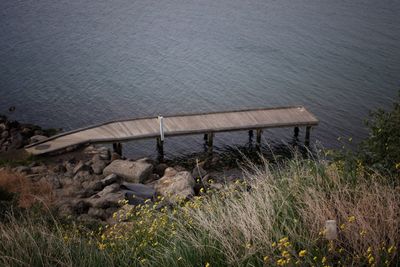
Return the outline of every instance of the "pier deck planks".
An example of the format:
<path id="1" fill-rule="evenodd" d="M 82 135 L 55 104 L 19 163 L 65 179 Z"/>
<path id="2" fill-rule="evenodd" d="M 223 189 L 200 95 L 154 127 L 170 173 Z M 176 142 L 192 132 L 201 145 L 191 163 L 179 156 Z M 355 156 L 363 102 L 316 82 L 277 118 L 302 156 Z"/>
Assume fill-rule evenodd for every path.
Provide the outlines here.
<path id="1" fill-rule="evenodd" d="M 293 107 L 269 108 L 197 114 L 189 114 L 164 117 L 164 135 L 167 136 L 196 134 L 215 132 L 246 130 L 282 127 L 313 126 L 318 124 L 318 119 L 311 113 L 301 106 Z M 37 155 L 48 153 L 63 149 L 72 146 L 93 143 L 126 141 L 149 138 L 155 138 L 160 136 L 160 129 L 158 117 L 150 117 L 148 118 L 143 118 L 115 121 L 76 130 L 59 134 L 37 143 L 29 145 L 25 148 L 30 154 Z"/>

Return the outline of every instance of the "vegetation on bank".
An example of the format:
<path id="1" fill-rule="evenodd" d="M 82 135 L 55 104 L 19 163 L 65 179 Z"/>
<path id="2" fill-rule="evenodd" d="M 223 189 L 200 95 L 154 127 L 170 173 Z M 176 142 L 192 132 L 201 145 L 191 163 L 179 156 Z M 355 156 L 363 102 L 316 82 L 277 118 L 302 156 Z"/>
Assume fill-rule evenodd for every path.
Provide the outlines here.
<path id="1" fill-rule="evenodd" d="M 208 185 L 204 185 L 201 195 L 174 205 L 169 205 L 161 198 L 156 202 L 128 208 L 114 215 L 116 223 L 111 226 L 80 225 L 72 221 L 63 221 L 53 217 L 50 212 L 36 211 L 33 207 L 28 211 L 18 211 L 8 206 L 8 213 L 0 225 L 0 266 L 228 266 L 396 266 L 400 260 L 399 254 L 400 236 L 400 110 L 398 102 L 391 111 L 378 111 L 373 113 L 368 123 L 371 133 L 356 152 L 342 151 L 329 152 L 332 159 L 328 160 L 322 156 L 311 155 L 307 158 L 296 156 L 283 162 L 272 164 L 265 159 L 261 165 L 248 162 L 244 180 L 226 186 L 221 190 L 214 190 Z M 330 219 L 336 220 L 338 227 L 338 236 L 336 240 L 327 241 L 324 225 Z M 42 197 L 45 192 L 32 192 Z"/>

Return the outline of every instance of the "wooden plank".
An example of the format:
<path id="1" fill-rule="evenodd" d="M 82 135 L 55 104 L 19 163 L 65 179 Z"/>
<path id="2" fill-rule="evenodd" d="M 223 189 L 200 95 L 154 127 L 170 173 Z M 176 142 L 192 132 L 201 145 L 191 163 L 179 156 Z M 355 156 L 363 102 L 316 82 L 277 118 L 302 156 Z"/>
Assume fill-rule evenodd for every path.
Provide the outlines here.
<path id="1" fill-rule="evenodd" d="M 267 128 L 282 127 L 314 126 L 318 124 L 318 120 L 302 106 L 290 107 L 254 109 L 218 112 L 176 115 L 172 116 L 164 116 L 164 131 L 166 136 L 196 134 L 214 132 L 235 131 Z M 123 120 L 119 120 L 92 126 L 60 134 L 34 144 L 25 147 L 29 153 L 36 155 L 52 152 L 75 145 L 87 143 L 92 143 L 122 141 L 158 137 L 159 135 L 159 123 L 157 117 L 142 118 Z"/>

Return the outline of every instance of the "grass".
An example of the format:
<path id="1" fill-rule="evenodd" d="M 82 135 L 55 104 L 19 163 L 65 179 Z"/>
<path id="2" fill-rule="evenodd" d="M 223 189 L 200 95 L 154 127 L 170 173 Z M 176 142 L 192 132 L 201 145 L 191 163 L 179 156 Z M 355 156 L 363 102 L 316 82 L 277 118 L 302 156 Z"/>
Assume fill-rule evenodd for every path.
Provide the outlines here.
<path id="1" fill-rule="evenodd" d="M 147 204 L 132 208 L 120 217 L 116 215 L 117 224 L 92 231 L 74 223 L 66 225 L 51 217 L 46 220 L 36 216 L 9 216 L 7 221 L 0 225 L 0 266 L 7 266 L 290 266 L 395 266 L 399 262 L 400 226 L 400 189 L 392 181 L 396 178 L 365 171 L 365 166 L 349 174 L 344 172 L 340 164 L 332 163 L 322 160 L 295 157 L 280 164 L 271 165 L 265 160 L 263 164 L 253 164 L 249 162 L 245 181 L 225 186 L 225 190 L 215 191 L 206 188 L 204 194 L 174 207 L 169 206 L 161 198 L 155 205 Z M 330 219 L 338 221 L 338 239 L 331 241 L 325 238 L 324 227 L 325 221 Z"/>

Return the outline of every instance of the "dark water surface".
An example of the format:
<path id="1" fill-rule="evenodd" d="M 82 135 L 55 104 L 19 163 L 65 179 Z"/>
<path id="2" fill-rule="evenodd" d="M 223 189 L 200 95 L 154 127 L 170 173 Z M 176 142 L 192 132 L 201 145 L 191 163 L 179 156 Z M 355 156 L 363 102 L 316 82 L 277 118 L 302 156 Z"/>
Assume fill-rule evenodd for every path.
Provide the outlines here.
<path id="1" fill-rule="evenodd" d="M 67 130 L 113 119 L 150 115 L 303 104 L 322 121 L 311 136 L 328 147 L 337 146 L 337 136 L 352 136 L 356 143 L 367 134 L 362 122 L 371 108 L 388 107 L 400 88 L 400 1 L 376 0 L 278 0 L 106 0 L 0 0 L 0 113 L 6 113 L 9 106 L 14 105 L 18 108 L 10 117 L 48 127 L 62 127 Z M 178 153 L 201 150 L 202 140 L 200 136 L 168 138 L 165 152 Z M 217 134 L 216 144 L 236 145 L 247 142 L 246 133 Z M 132 142 L 129 154 L 155 154 L 155 141 Z M 292 130 L 268 130 L 264 137 L 275 142 L 289 142 Z"/>

